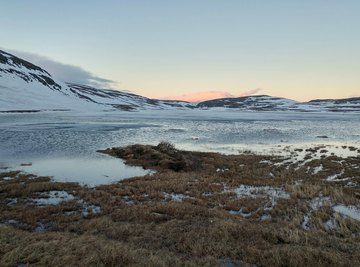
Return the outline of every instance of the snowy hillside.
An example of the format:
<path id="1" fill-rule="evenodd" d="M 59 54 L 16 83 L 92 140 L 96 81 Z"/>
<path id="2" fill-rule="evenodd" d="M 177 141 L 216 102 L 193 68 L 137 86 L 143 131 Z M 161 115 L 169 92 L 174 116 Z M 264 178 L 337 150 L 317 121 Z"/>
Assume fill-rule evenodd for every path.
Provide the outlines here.
<path id="1" fill-rule="evenodd" d="M 45 70 L 26 61 L 0 50 L 0 111 L 26 111 L 49 110 L 66 110 L 70 109 L 81 110 L 101 110 L 102 108 L 98 105 L 84 101 L 73 96 L 67 85 L 57 81 Z"/>
<path id="2" fill-rule="evenodd" d="M 298 102 L 288 99 L 268 96 L 266 95 L 260 95 L 258 96 L 249 96 L 234 98 L 227 98 L 217 99 L 201 102 L 196 107 L 205 109 L 210 108 L 232 108 L 244 110 L 266 111 L 283 110 L 288 110 Z"/>
<path id="3" fill-rule="evenodd" d="M 212 109 L 221 110 L 228 109 L 258 111 L 289 111 L 312 112 L 360 112 L 360 98 L 353 98 L 334 100 L 313 100 L 309 102 L 303 103 L 288 99 L 263 95 L 232 98 L 224 98 L 205 101 L 197 104 L 182 101 L 160 100 L 152 99 L 130 93 L 113 90 L 95 88 L 83 85 L 60 82 L 53 78 L 50 73 L 40 67 L 0 50 L 0 112 L 24 112 L 50 110 L 102 111 L 121 110 L 125 111 L 171 109 Z"/>
<path id="4" fill-rule="evenodd" d="M 20 111 L 61 110 L 95 111 L 108 110 L 122 110 L 153 109 L 186 108 L 192 108 L 195 106 L 187 102 L 175 101 L 164 101 L 151 99 L 133 94 L 112 90 L 98 89 L 83 85 L 68 84 L 57 81 L 45 70 L 27 61 L 21 59 L 15 56 L 0 50 L 0 111 L 4 112 L 9 111 Z"/>
<path id="5" fill-rule="evenodd" d="M 355 98 L 337 99 L 331 99 L 313 100 L 307 103 L 309 107 L 326 111 L 335 112 L 344 112 L 346 111 L 351 112 L 356 111 L 356 112 L 360 111 L 360 97 L 353 97 Z"/>
<path id="6" fill-rule="evenodd" d="M 73 94 L 79 98 L 91 102 L 105 105 L 116 109 L 125 110 L 129 111 L 139 109 L 158 109 L 181 108 L 194 108 L 194 105 L 190 103 L 181 101 L 165 101 L 161 100 L 151 99 L 141 96 L 134 94 L 113 90 L 101 89 L 94 88 L 89 86 L 74 84 L 67 84 Z"/>
<path id="7" fill-rule="evenodd" d="M 273 97 L 265 95 L 259 95 L 257 96 L 248 96 L 236 98 L 228 98 L 216 99 L 202 102 L 197 105 L 197 108 L 206 109 L 236 109 L 241 110 L 264 111 L 287 111 L 310 112 L 360 112 L 360 98 L 352 98 L 333 100 L 334 99 L 314 100 L 307 102 L 299 102 L 285 98 Z"/>

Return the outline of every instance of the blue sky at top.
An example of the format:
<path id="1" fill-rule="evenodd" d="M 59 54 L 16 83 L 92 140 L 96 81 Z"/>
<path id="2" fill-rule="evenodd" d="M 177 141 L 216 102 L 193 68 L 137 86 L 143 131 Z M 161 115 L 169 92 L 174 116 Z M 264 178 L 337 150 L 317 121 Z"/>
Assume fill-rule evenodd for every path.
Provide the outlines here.
<path id="1" fill-rule="evenodd" d="M 283 0 L 226 0 L 140 1 L 136 0 L 128 1 L 25 1 L 2 1 L 0 21 L 2 27 L 0 44 L 1 48 L 34 53 L 67 64 L 79 66 L 101 77 L 116 81 L 119 88 L 128 89 L 150 97 L 185 94 L 200 91 L 226 91 L 236 95 L 255 88 L 262 88 L 261 93 L 303 100 L 314 98 L 346 97 L 360 94 L 359 72 L 360 68 L 360 1 L 310 0 L 299 1 Z"/>

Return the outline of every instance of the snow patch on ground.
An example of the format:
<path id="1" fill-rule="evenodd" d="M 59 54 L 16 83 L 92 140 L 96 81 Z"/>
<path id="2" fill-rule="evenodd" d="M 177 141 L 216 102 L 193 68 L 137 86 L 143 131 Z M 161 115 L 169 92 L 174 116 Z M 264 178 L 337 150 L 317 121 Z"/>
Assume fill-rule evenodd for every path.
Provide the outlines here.
<path id="1" fill-rule="evenodd" d="M 54 190 L 54 191 L 45 192 L 41 193 L 39 198 L 28 199 L 36 205 L 39 206 L 43 206 L 58 205 L 64 202 L 72 201 L 77 199 L 74 195 L 67 193 L 69 192 L 63 191 L 58 191 Z M 83 217 L 86 217 L 90 215 L 95 215 L 101 213 L 101 207 L 87 202 L 82 199 L 78 199 L 77 203 L 81 205 L 81 210 L 80 210 Z M 64 214 L 69 215 L 71 215 L 77 213 L 77 211 L 71 211 Z M 17 202 L 17 198 L 16 201 L 14 204 L 18 203 Z M 8 205 L 10 205 L 9 202 Z"/>
<path id="2" fill-rule="evenodd" d="M 344 174 L 344 170 L 343 169 L 340 173 L 329 176 L 324 180 L 329 181 L 330 181 L 330 182 L 335 180 L 339 177 L 340 177 Z"/>
<path id="3" fill-rule="evenodd" d="M 134 205 L 135 204 L 133 200 L 131 200 L 129 196 L 124 196 L 123 198 L 124 202 L 128 205 Z"/>
<path id="4" fill-rule="evenodd" d="M 218 168 L 217 167 L 216 172 L 222 172 L 229 171 L 229 169 L 227 168 Z"/>
<path id="5" fill-rule="evenodd" d="M 331 205 L 331 201 L 330 197 L 326 197 L 320 196 L 311 200 L 310 205 L 312 211 L 316 211 L 320 209 L 322 207 L 328 205 L 330 206 Z"/>
<path id="6" fill-rule="evenodd" d="M 66 202 L 74 200 L 76 198 L 71 194 L 70 194 L 65 191 L 48 191 L 50 192 L 45 192 L 40 194 L 41 197 L 32 199 L 29 201 L 31 201 L 37 205 L 39 206 L 56 205 L 57 205 L 63 202 Z"/>
<path id="7" fill-rule="evenodd" d="M 240 187 L 235 188 L 231 189 L 225 188 L 224 191 L 227 192 L 231 192 L 235 193 L 238 197 L 252 197 L 250 198 L 262 197 L 267 196 L 274 200 L 277 200 L 283 198 L 287 199 L 291 196 L 286 192 L 283 189 L 269 186 L 256 186 L 244 185 L 240 185 Z"/>
<path id="8" fill-rule="evenodd" d="M 239 215 L 243 217 L 244 218 L 249 218 L 252 214 L 253 213 L 249 212 L 248 213 L 243 211 L 243 208 L 241 208 L 241 209 L 237 211 L 233 210 L 230 210 L 229 213 L 233 215 Z"/>
<path id="9" fill-rule="evenodd" d="M 322 207 L 327 205 L 330 206 L 331 206 L 331 199 L 328 197 L 324 197 L 321 195 L 318 197 L 316 197 L 312 199 L 309 203 L 310 209 L 306 214 L 304 214 L 302 225 L 302 228 L 307 231 L 309 231 L 311 228 L 310 220 L 312 213 L 318 210 Z"/>
<path id="10" fill-rule="evenodd" d="M 338 227 L 338 225 L 334 217 L 331 217 L 330 219 L 325 222 L 324 226 L 327 231 L 336 230 Z"/>
<path id="11" fill-rule="evenodd" d="M 254 213 L 258 211 L 262 209 L 266 211 L 271 211 L 279 199 L 289 199 L 290 195 L 286 192 L 283 189 L 269 186 L 256 186 L 242 185 L 236 188 L 230 189 L 225 187 L 223 192 L 230 192 L 234 193 L 239 197 L 249 197 L 254 199 L 257 198 L 267 198 L 268 200 L 262 208 L 258 208 Z M 229 213 L 232 214 L 239 215 L 245 218 L 250 217 L 253 213 L 249 212 L 244 212 L 244 208 L 240 208 L 240 210 L 230 210 Z M 271 218 L 270 215 L 265 214 L 260 217 L 262 220 Z"/>
<path id="12" fill-rule="evenodd" d="M 83 217 L 86 217 L 90 215 L 96 215 L 101 213 L 101 208 L 102 207 L 98 206 L 84 202 L 83 205 L 82 209 L 82 213 Z"/>
<path id="13" fill-rule="evenodd" d="M 302 227 L 303 229 L 307 231 L 310 230 L 310 214 L 308 213 L 306 213 L 303 218 Z"/>
<path id="14" fill-rule="evenodd" d="M 273 217 L 269 214 L 264 214 L 260 216 L 260 219 L 263 220 L 269 220 Z"/>
<path id="15" fill-rule="evenodd" d="M 349 217 L 357 221 L 360 221 L 360 208 L 350 205 L 348 206 L 340 204 L 338 205 L 333 206 L 333 210 L 338 213 L 345 216 Z"/>
<path id="16" fill-rule="evenodd" d="M 328 157 L 334 155 L 341 158 L 357 157 L 358 155 L 357 150 L 350 150 L 348 146 L 344 146 L 343 144 L 339 144 L 333 143 L 335 144 L 318 145 L 320 144 L 306 144 L 302 145 L 296 144 L 291 144 L 285 147 L 273 148 L 272 154 L 283 157 L 284 161 L 273 164 L 276 166 L 280 166 L 292 164 L 297 164 L 297 169 L 301 167 L 315 159 L 319 160 L 324 157 Z M 321 165 L 313 169 L 313 174 L 317 174 L 319 172 L 323 170 L 323 166 Z M 316 148 L 316 150 L 313 149 Z"/>
<path id="17" fill-rule="evenodd" d="M 168 193 L 164 192 L 163 194 L 166 200 L 177 202 L 181 202 L 185 199 L 190 197 L 184 194 L 178 193 Z"/>
<path id="18" fill-rule="evenodd" d="M 1 180 L 8 181 L 12 180 L 15 178 L 13 177 L 2 177 Z"/>
<path id="19" fill-rule="evenodd" d="M 319 166 L 314 168 L 312 174 L 315 175 L 319 173 L 319 172 L 323 170 L 323 165 L 322 164 Z"/>
<path id="20" fill-rule="evenodd" d="M 360 221 L 360 208 L 352 205 L 348 205 L 338 204 L 334 205 L 330 198 L 331 197 L 324 197 L 320 195 L 320 196 L 313 199 L 309 202 L 310 210 L 304 215 L 302 224 L 302 228 L 307 231 L 311 229 L 310 220 L 312 213 L 318 211 L 322 207 L 327 206 L 331 207 L 334 212 L 339 214 L 343 216 L 351 218 L 357 221 Z M 336 221 L 335 216 L 333 216 L 324 223 L 324 228 L 327 230 L 333 230 L 338 228 L 338 225 Z"/>

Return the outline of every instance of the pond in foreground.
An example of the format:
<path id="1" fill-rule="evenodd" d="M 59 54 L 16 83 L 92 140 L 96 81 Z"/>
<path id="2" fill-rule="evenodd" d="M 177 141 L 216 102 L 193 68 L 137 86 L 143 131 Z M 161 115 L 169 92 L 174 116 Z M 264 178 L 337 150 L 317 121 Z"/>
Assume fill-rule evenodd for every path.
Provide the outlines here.
<path id="1" fill-rule="evenodd" d="M 61 182 L 76 182 L 82 185 L 89 186 L 91 187 L 103 184 L 108 184 L 128 178 L 138 176 L 143 176 L 151 172 L 140 167 L 134 167 L 125 165 L 121 160 L 104 155 L 97 158 L 63 158 L 41 159 L 35 160 L 29 164 L 23 163 L 19 165 L 15 165 L 13 169 L 20 169 L 28 173 L 45 176 L 52 176 L 53 180 Z"/>

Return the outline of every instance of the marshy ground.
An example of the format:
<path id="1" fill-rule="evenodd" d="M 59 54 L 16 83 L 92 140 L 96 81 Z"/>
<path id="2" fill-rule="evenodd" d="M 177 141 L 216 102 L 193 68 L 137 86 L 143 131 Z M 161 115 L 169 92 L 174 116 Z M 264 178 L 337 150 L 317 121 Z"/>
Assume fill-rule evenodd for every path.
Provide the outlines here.
<path id="1" fill-rule="evenodd" d="M 40 177 L 6 169 L 0 170 L 0 266 L 30 265 L 123 266 L 360 266 L 360 149 L 347 146 L 351 156 L 340 157 L 323 146 L 294 150 L 288 158 L 250 154 L 228 155 L 177 150 L 170 144 L 161 142 L 158 146 L 140 145 L 108 149 L 100 152 L 124 159 L 127 164 L 141 166 L 155 171 L 150 175 L 128 179 L 114 184 L 98 186 L 93 188 L 83 187 L 75 183 L 64 183 L 54 182 L 48 177 Z"/>

